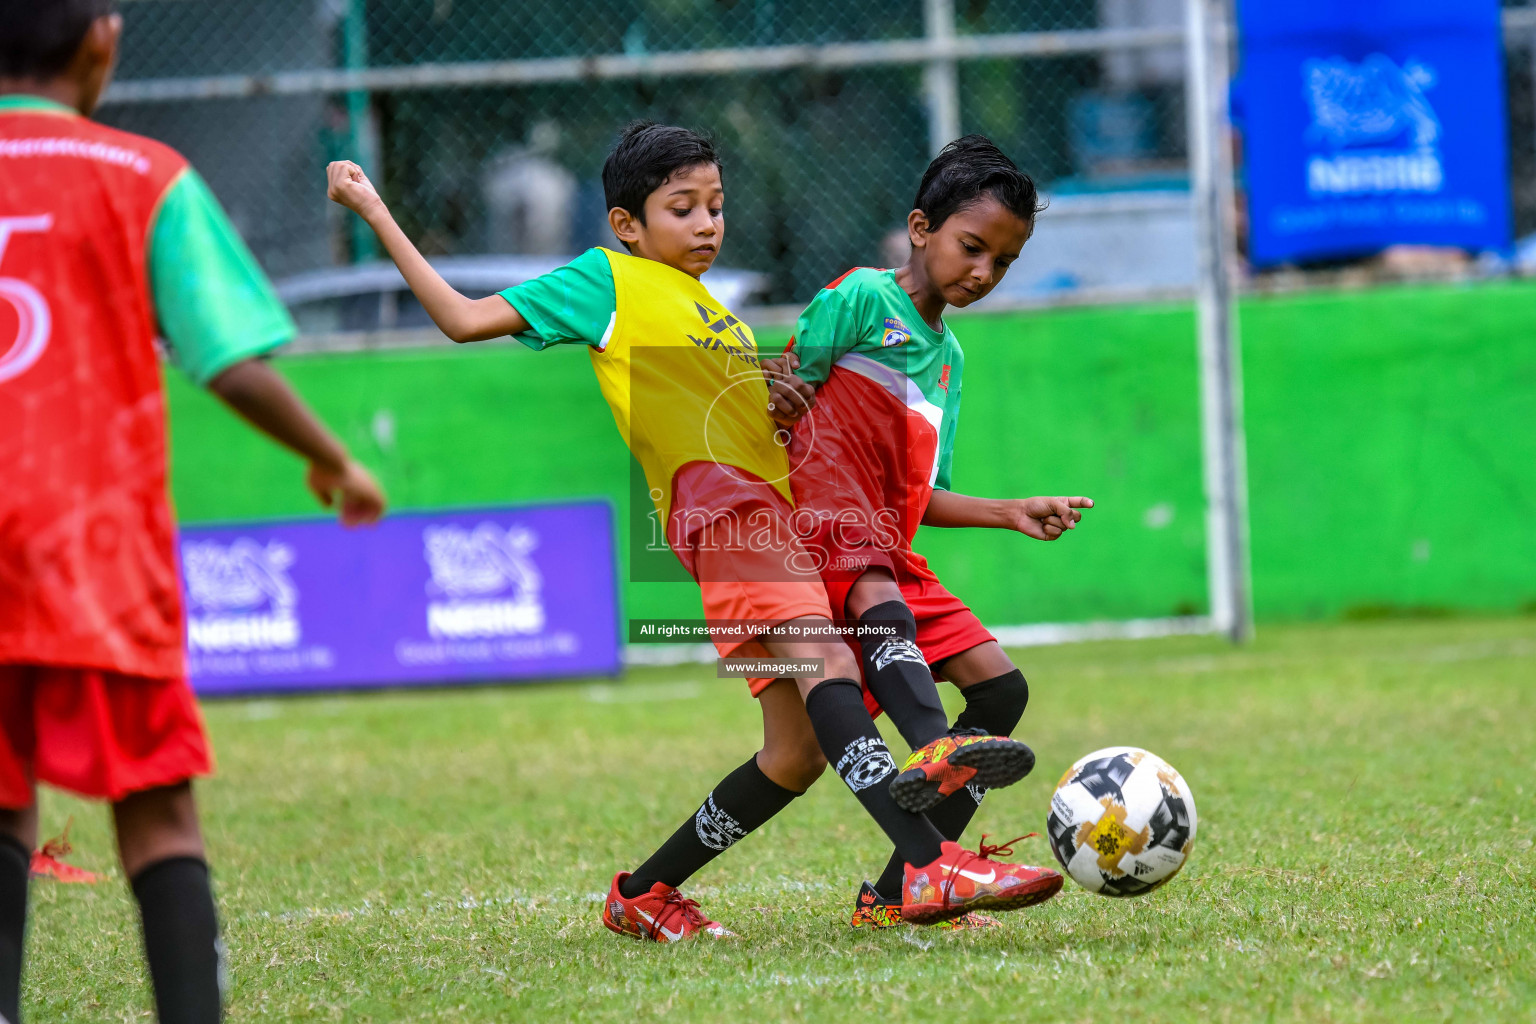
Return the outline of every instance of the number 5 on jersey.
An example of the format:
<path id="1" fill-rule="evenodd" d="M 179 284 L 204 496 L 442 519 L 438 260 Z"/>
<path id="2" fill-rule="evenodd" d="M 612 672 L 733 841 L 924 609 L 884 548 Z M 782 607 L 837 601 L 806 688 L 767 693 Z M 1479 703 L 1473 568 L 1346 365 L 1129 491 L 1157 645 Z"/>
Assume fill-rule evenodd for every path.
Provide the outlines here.
<path id="1" fill-rule="evenodd" d="M 51 311 L 43 295 L 29 283 L 18 278 L 0 276 L 0 300 L 4 300 L 15 310 L 16 324 L 14 337 L 7 337 L 8 332 L 0 332 L 0 383 L 18 376 L 34 364 L 46 348 L 51 332 Z M 3 267 L 6 250 L 13 234 L 47 232 L 54 224 L 51 214 L 41 216 L 0 218 L 0 271 Z"/>

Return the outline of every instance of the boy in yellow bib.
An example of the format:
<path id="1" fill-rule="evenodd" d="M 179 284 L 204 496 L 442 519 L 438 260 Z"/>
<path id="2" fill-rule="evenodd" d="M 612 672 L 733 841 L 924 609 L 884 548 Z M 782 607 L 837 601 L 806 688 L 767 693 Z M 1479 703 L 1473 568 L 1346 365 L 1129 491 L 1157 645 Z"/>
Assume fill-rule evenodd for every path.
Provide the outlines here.
<path id="1" fill-rule="evenodd" d="M 909 866 L 902 916 L 918 922 L 951 919 L 976 909 L 1013 909 L 1037 898 L 1010 864 L 987 860 L 946 840 L 926 817 L 899 809 L 887 791 L 896 768 L 861 698 L 856 658 L 831 629 L 831 614 L 816 564 L 795 535 L 787 458 L 768 413 L 770 396 L 751 331 L 719 303 L 699 280 L 717 257 L 724 231 L 721 163 L 709 141 L 685 129 L 637 121 L 626 128 L 602 170 L 611 228 L 629 253 L 594 248 L 552 273 L 483 299 L 469 300 L 442 280 L 405 236 L 360 168 L 343 160 L 328 167 L 329 196 L 366 219 L 439 329 L 458 343 L 512 335 L 536 350 L 556 344 L 585 344 L 621 434 L 642 467 L 670 547 L 701 588 L 704 613 L 722 657 L 763 655 L 821 661 L 824 670 L 791 678 L 752 681 L 765 718 L 763 749 L 719 783 L 692 817 L 638 870 L 615 875 L 603 911 L 603 923 L 616 932 L 661 942 L 699 934 L 728 935 L 676 889 L 684 879 L 781 810 L 815 780 L 830 761 Z M 792 624 L 802 639 L 785 640 L 771 628 Z M 735 627 L 757 623 L 745 641 Z"/>

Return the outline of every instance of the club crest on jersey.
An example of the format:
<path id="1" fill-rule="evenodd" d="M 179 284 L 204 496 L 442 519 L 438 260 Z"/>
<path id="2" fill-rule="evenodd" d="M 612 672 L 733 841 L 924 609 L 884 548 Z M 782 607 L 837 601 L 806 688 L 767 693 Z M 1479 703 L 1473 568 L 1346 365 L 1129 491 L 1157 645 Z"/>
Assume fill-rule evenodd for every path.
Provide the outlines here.
<path id="1" fill-rule="evenodd" d="M 947 391 L 949 383 L 951 367 L 950 364 L 943 364 L 937 384 L 939 388 Z"/>
<path id="2" fill-rule="evenodd" d="M 910 332 L 899 318 L 887 316 L 884 320 L 884 331 L 881 343 L 882 347 L 895 347 L 904 344 L 910 340 L 911 336 Z"/>

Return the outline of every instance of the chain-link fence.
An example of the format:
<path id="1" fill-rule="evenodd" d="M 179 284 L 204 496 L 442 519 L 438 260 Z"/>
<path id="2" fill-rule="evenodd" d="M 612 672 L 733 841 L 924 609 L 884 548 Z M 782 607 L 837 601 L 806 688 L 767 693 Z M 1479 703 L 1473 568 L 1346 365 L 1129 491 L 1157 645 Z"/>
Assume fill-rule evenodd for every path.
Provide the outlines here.
<path id="1" fill-rule="evenodd" d="M 851 265 L 888 264 L 921 169 L 935 146 L 963 131 L 986 132 L 1038 179 L 1053 203 L 1037 238 L 995 298 L 1189 288 L 1198 265 L 1188 195 L 1182 0 L 420 0 L 260 0 L 213 4 L 168 0 L 123 0 L 126 29 L 122 67 L 104 117 L 175 144 L 201 169 L 270 273 L 282 279 L 372 258 L 371 239 L 322 197 L 322 164 L 346 155 L 367 166 L 409 233 L 429 254 L 570 256 L 593 244 L 610 244 L 599 168 L 619 126 L 643 116 L 706 129 L 719 143 L 726 167 L 729 234 L 721 265 L 754 273 L 755 302 L 796 303 Z M 1536 232 L 1536 7 L 1506 3 L 1506 54 L 1516 234 Z M 380 327 L 379 316 L 345 315 L 332 327 Z"/>
<path id="2" fill-rule="evenodd" d="M 759 302 L 797 302 L 849 266 L 885 262 L 890 235 L 901 227 L 922 169 L 935 144 L 963 131 L 985 131 L 1057 196 L 1185 188 L 1180 0 L 531 0 L 258 0 L 237 4 L 193 4 L 177 0 L 124 0 L 126 30 L 119 82 L 103 115 L 115 124 L 169 141 L 199 166 L 268 270 L 279 277 L 369 258 L 369 242 L 323 200 L 322 166 L 329 159 L 354 156 L 367 166 L 409 232 L 431 254 L 573 254 L 592 244 L 610 244 L 600 179 L 601 164 L 619 126 L 637 116 L 703 128 L 717 138 L 726 166 L 729 235 L 721 264 L 764 274 Z M 1073 284 L 1058 272 L 1021 287 L 1054 288 Z"/>

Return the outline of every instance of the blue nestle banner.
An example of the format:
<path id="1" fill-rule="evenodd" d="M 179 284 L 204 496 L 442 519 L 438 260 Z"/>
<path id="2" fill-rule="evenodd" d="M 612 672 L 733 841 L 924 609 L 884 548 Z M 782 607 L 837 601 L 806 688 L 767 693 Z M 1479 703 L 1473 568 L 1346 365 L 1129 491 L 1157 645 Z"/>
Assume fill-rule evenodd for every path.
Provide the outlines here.
<path id="1" fill-rule="evenodd" d="M 180 546 L 191 679 L 200 695 L 431 684 L 615 673 L 620 669 L 613 528 L 608 504 L 596 502 L 427 514 L 394 514 L 371 529 L 347 530 L 327 520 L 182 528 Z"/>
<path id="2" fill-rule="evenodd" d="M 1503 250 L 1510 245 L 1509 182 L 1500 14 L 1498 0 L 1303 0 L 1284 3 L 1244 0 L 1239 7 L 1243 70 L 1233 98 L 1243 133 L 1252 261 L 1258 265 L 1363 255 L 1399 242 Z"/>

